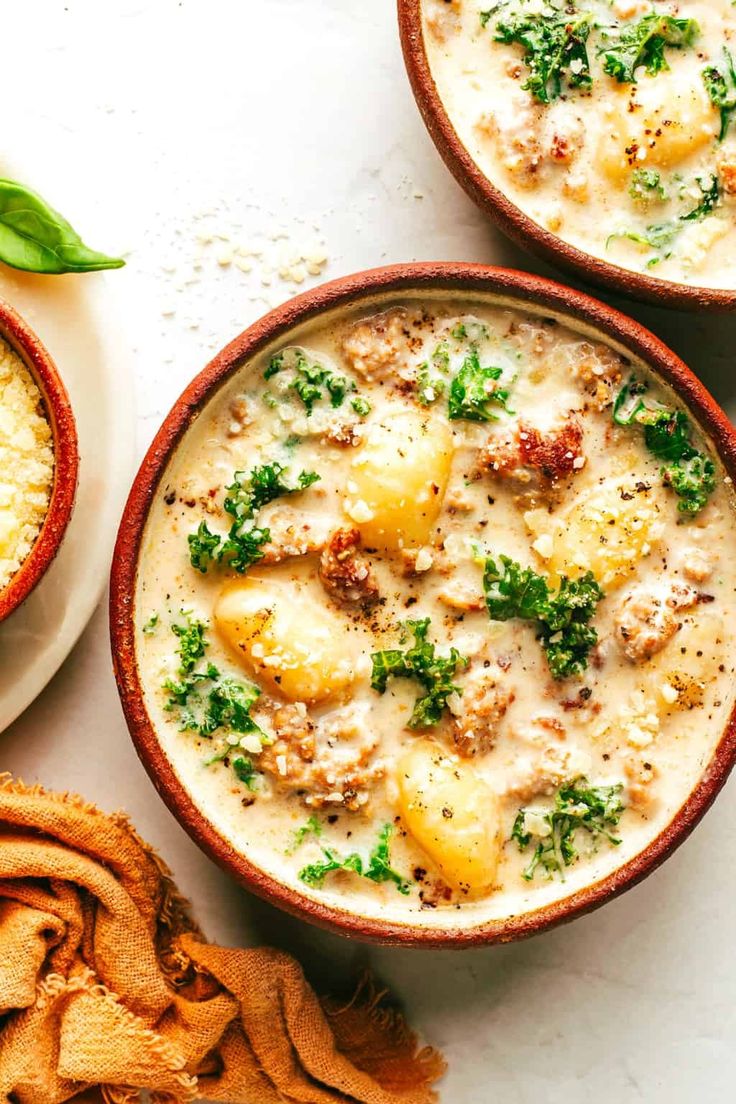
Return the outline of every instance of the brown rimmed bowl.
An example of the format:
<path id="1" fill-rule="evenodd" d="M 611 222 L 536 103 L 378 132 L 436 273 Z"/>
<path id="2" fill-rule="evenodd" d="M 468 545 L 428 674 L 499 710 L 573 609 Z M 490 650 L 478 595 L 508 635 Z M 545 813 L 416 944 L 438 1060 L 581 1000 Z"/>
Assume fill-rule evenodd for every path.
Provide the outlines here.
<path id="1" fill-rule="evenodd" d="M 73 512 L 78 479 L 79 457 L 76 425 L 68 394 L 53 360 L 35 333 L 10 305 L 0 299 L 0 335 L 23 361 L 40 391 L 44 414 L 51 428 L 54 457 L 54 476 L 48 509 L 39 533 L 30 552 L 4 589 L 0 590 L 0 623 L 25 601 L 44 576 L 60 548 Z"/>
<path id="2" fill-rule="evenodd" d="M 507 942 L 530 936 L 593 910 L 646 877 L 685 840 L 718 794 L 736 760 L 736 707 L 696 785 L 667 827 L 646 848 L 608 876 L 558 901 L 521 915 L 466 928 L 439 927 L 363 917 L 316 901 L 281 883 L 238 852 L 205 816 L 181 781 L 162 748 L 146 708 L 136 655 L 135 604 L 138 564 L 148 514 L 174 452 L 207 404 L 243 365 L 283 338 L 295 327 L 332 311 L 374 305 L 378 298 L 444 293 L 487 296 L 498 304 L 549 315 L 613 341 L 621 351 L 645 362 L 681 398 L 717 451 L 729 475 L 736 480 L 736 432 L 723 411 L 682 361 L 650 332 L 630 318 L 588 296 L 551 281 L 517 271 L 460 263 L 415 263 L 368 271 L 331 282 L 296 297 L 259 320 L 221 351 L 191 383 L 173 407 L 156 436 L 136 476 L 120 523 L 111 576 L 110 618 L 113 664 L 124 711 L 136 749 L 161 797 L 199 846 L 249 890 L 291 913 L 320 926 L 363 940 L 416 946 L 457 947 Z"/>
<path id="3" fill-rule="evenodd" d="M 412 89 L 426 127 L 447 167 L 464 190 L 504 233 L 523 248 L 554 266 L 596 285 L 629 297 L 669 308 L 726 313 L 736 310 L 736 290 L 706 288 L 664 280 L 630 270 L 598 258 L 568 243 L 533 220 L 485 175 L 455 130 L 433 78 L 425 45 L 422 21 L 421 0 L 397 0 L 400 37 L 405 62 Z"/>

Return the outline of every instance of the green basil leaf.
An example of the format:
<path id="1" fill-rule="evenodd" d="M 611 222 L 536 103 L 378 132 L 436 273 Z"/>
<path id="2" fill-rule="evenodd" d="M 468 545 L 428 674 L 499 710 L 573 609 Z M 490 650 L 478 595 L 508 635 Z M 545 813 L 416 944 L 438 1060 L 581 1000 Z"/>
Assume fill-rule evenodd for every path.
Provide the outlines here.
<path id="1" fill-rule="evenodd" d="M 37 194 L 22 185 L 6 179 L 0 179 L 0 261 L 14 268 L 45 274 L 94 271 L 122 267 L 125 262 L 88 248 L 70 224 Z"/>

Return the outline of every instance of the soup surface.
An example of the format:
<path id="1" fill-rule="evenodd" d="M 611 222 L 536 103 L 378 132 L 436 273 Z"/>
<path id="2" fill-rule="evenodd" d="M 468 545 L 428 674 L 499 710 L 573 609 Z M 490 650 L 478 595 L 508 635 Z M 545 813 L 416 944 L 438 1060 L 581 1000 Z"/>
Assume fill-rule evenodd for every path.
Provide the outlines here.
<path id="1" fill-rule="evenodd" d="M 651 4 L 644 0 L 581 0 L 564 5 L 556 0 L 422 0 L 424 35 L 431 72 L 454 128 L 483 173 L 535 222 L 578 248 L 622 267 L 676 282 L 721 289 L 736 288 L 734 201 L 736 193 L 736 71 L 733 55 L 736 31 L 736 10 L 730 0 Z"/>
<path id="2" fill-rule="evenodd" d="M 211 824 L 252 862 L 302 894 L 359 914 L 447 927 L 512 916 L 567 895 L 601 878 L 642 850 L 671 820 L 707 764 L 732 708 L 736 575 L 733 493 L 729 481 L 679 401 L 646 370 L 583 330 L 490 299 L 463 299 L 450 292 L 418 300 L 375 300 L 357 312 L 326 315 L 241 367 L 202 412 L 170 462 L 150 512 L 141 551 L 136 602 L 138 664 L 149 715 L 175 771 Z"/>

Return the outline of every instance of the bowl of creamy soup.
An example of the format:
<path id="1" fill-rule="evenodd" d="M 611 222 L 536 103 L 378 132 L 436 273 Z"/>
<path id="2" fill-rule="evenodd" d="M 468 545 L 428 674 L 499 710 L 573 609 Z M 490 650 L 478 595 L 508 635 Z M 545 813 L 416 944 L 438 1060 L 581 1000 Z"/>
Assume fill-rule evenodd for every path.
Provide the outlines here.
<path id="1" fill-rule="evenodd" d="M 50 355 L 22 318 L 7 304 L 0 300 L 0 622 L 8 617 L 28 596 L 44 575 L 59 549 L 72 514 L 77 483 L 78 451 L 75 421 L 66 390 Z"/>
<path id="2" fill-rule="evenodd" d="M 715 796 L 732 765 L 736 610 L 736 504 L 732 486 L 736 436 L 724 414 L 678 358 L 638 324 L 584 295 L 526 274 L 471 265 L 415 264 L 363 273 L 308 292 L 270 314 L 235 340 L 189 386 L 164 422 L 137 476 L 122 520 L 112 574 L 111 617 L 114 665 L 125 713 L 139 753 L 166 803 L 202 847 L 249 888 L 308 920 L 365 938 L 418 944 L 458 945 L 516 939 L 595 907 L 648 873 L 688 834 Z"/>
<path id="3" fill-rule="evenodd" d="M 454 0 L 397 0 L 404 54 L 417 102 L 438 149 L 462 186 L 516 240 L 548 259 L 605 286 L 667 305 L 732 310 L 736 301 L 736 12 L 730 0 L 693 0 L 683 3 L 652 3 L 646 0 Z"/>

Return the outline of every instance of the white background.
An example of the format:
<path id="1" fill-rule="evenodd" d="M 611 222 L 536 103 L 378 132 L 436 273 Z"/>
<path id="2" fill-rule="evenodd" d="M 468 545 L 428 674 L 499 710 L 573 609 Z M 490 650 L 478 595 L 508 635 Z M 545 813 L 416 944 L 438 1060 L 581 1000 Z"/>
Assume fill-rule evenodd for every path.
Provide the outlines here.
<path id="1" fill-rule="evenodd" d="M 298 249 L 323 239 L 329 256 L 325 277 L 407 259 L 468 259 L 541 269 L 501 238 L 452 182 L 425 133 L 404 75 L 392 0 L 27 0 L 4 11 L 2 76 L 5 93 L 0 134 L 0 173 L 21 173 L 68 216 L 92 246 L 128 254 L 128 268 L 102 277 L 120 300 L 130 348 L 128 371 L 137 378 L 139 456 L 176 395 L 211 354 L 267 308 L 291 292 L 278 278 L 262 286 L 263 266 L 276 248 Z M 127 808 L 143 834 L 163 852 L 210 938 L 232 943 L 274 942 L 299 954 L 311 976 L 336 982 L 366 962 L 404 999 L 411 1021 L 448 1056 L 450 1068 L 441 1093 L 444 1104 L 562 1104 L 721 1101 L 735 1074 L 736 787 L 732 782 L 692 839 L 649 881 L 590 917 L 526 944 L 457 953 L 370 949 L 311 930 L 251 898 L 199 853 L 159 800 L 132 750 L 111 675 L 105 610 L 100 608 L 76 649 L 46 692 L 0 740 L 0 767 L 55 788 L 74 788 L 107 809 Z M 736 409 L 733 321 L 627 306 L 683 355 L 728 409 Z M 249 275 L 215 260 L 217 246 L 196 245 L 204 224 L 234 243 L 262 241 L 266 254 Z"/>

